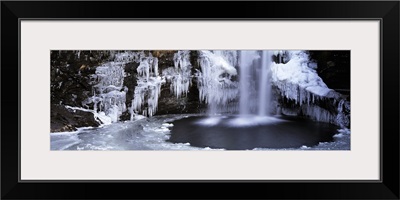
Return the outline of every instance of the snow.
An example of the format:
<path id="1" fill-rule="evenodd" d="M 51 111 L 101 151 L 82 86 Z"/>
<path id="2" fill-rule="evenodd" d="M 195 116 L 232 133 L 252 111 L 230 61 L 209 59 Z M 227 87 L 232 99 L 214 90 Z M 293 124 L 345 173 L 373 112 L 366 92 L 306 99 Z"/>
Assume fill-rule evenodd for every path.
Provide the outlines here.
<path id="1" fill-rule="evenodd" d="M 68 132 L 60 132 L 52 133 L 50 134 L 51 142 L 51 150 L 64 150 L 69 148 L 73 146 L 74 145 L 79 144 L 81 141 L 78 136 L 78 134 L 85 130 L 93 128 L 91 127 L 85 127 L 83 128 L 77 128 L 77 130 L 76 131 Z"/>
<path id="2" fill-rule="evenodd" d="M 337 134 L 335 135 L 334 136 L 334 141 L 332 142 L 322 142 L 317 145 L 317 146 L 309 148 L 312 150 L 350 150 L 351 148 L 351 144 L 350 142 L 351 138 L 350 129 L 342 128 L 344 129 L 339 129 Z"/>
<path id="3" fill-rule="evenodd" d="M 237 62 L 237 55 L 236 51 L 212 51 L 214 52 L 208 51 L 201 51 L 202 56 L 207 57 L 208 57 L 210 62 L 211 62 L 212 67 L 218 67 L 223 71 L 231 75 L 237 75 L 237 71 L 235 67 L 235 65 Z"/>
<path id="4" fill-rule="evenodd" d="M 323 81 L 318 75 L 316 71 L 308 66 L 309 60 L 308 54 L 303 51 L 288 51 L 290 56 L 290 60 L 286 64 L 279 63 L 281 64 L 274 63 L 271 65 L 272 75 L 272 83 L 278 87 L 286 98 L 294 100 L 301 105 L 303 103 L 309 103 L 314 97 L 315 94 L 321 97 L 327 96 L 331 91 Z"/>
<path id="5" fill-rule="evenodd" d="M 282 54 L 288 59 L 287 63 L 279 63 L 281 64 L 274 63 L 271 65 L 272 75 L 272 84 L 278 87 L 282 96 L 295 101 L 301 108 L 302 113 L 312 119 L 317 121 L 326 122 L 338 125 L 342 127 L 348 127 L 350 124 L 350 114 L 345 114 L 344 110 L 350 111 L 350 102 L 347 101 L 341 98 L 339 93 L 329 88 L 318 75 L 315 69 L 317 67 L 316 63 L 309 60 L 309 55 L 304 51 L 286 51 L 282 52 L 275 52 L 275 55 Z M 314 104 L 315 100 L 320 100 L 327 98 L 332 98 L 339 101 L 337 111 L 337 113 L 332 113 Z M 308 104 L 305 106 L 301 106 L 304 104 Z"/>
<path id="6" fill-rule="evenodd" d="M 190 146 L 190 143 L 172 143 L 167 141 L 170 136 L 170 132 L 169 128 L 173 125 L 169 122 L 189 116 L 185 115 L 170 115 L 167 116 L 144 118 L 135 121 L 117 122 L 110 125 L 99 128 L 92 128 L 80 129 L 74 132 L 60 133 L 50 133 L 51 145 L 51 150 L 219 150 L 221 149 L 202 148 Z"/>
<path id="7" fill-rule="evenodd" d="M 175 126 L 171 123 L 163 123 L 162 126 L 167 127 L 172 127 Z"/>
<path id="8" fill-rule="evenodd" d="M 113 122 L 110 116 L 108 116 L 103 112 L 96 112 L 95 110 L 87 109 L 79 107 L 64 106 L 68 109 L 72 109 L 75 113 L 75 110 L 85 111 L 83 112 L 89 112 L 93 114 L 94 115 L 94 119 L 102 126 L 104 125 L 108 125 L 112 123 Z"/>

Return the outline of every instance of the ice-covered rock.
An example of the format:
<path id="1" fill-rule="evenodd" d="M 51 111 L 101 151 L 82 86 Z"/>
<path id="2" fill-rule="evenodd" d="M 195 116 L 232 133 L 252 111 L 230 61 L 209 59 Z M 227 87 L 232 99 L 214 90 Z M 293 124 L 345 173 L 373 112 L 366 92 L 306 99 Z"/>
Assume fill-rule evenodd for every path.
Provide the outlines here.
<path id="1" fill-rule="evenodd" d="M 305 103 L 309 104 L 316 96 L 323 97 L 327 96 L 331 91 L 323 81 L 318 75 L 316 71 L 308 66 L 309 61 L 308 54 L 303 51 L 289 51 L 290 56 L 290 60 L 285 64 L 280 63 L 280 64 L 273 63 L 271 66 L 272 74 L 272 83 L 280 89 L 282 96 L 283 94 L 286 98 L 295 100 L 299 104 Z"/>
<path id="2" fill-rule="evenodd" d="M 350 118 L 349 107 L 350 103 L 341 97 L 341 95 L 328 87 L 320 77 L 315 69 L 316 67 L 314 62 L 310 61 L 308 53 L 304 51 L 285 51 L 277 53 L 279 54 L 285 53 L 285 57 L 289 59 L 286 63 L 274 63 L 271 65 L 272 75 L 272 84 L 278 88 L 282 98 L 293 101 L 300 108 L 297 113 L 308 117 L 314 120 L 336 124 L 344 127 L 348 127 Z M 347 108 L 348 112 L 346 114 L 343 108 Z"/>
<path id="3" fill-rule="evenodd" d="M 170 84 L 170 89 L 173 94 L 178 98 L 179 98 L 183 95 L 187 96 L 187 94 L 189 90 L 189 86 L 190 86 L 192 82 L 191 78 L 192 78 L 191 70 L 192 66 L 190 62 L 190 51 L 184 50 L 186 51 L 178 51 L 178 52 L 174 54 L 174 67 L 170 67 L 164 70 L 163 71 L 163 75 Z"/>
<path id="4" fill-rule="evenodd" d="M 237 64 L 237 55 L 236 51 L 199 51 L 199 56 L 198 60 L 201 70 L 196 72 L 197 80 L 197 84 L 199 91 L 199 96 L 201 101 L 205 101 L 210 107 L 211 114 L 215 114 L 217 107 L 227 105 L 228 101 L 233 100 L 238 97 L 238 82 L 232 80 L 232 77 L 237 75 L 237 71 L 234 64 Z"/>
<path id="5" fill-rule="evenodd" d="M 165 79 L 158 75 L 158 59 L 154 57 L 150 54 L 146 56 L 142 53 L 140 59 L 140 64 L 137 69 L 138 74 L 137 81 L 137 85 L 134 91 L 134 97 L 132 101 L 132 105 L 130 109 L 131 117 L 131 121 L 135 115 L 140 114 L 147 116 L 152 116 L 156 113 L 158 105 L 158 99 L 160 94 L 161 86 L 165 81 Z"/>
<path id="6" fill-rule="evenodd" d="M 125 101 L 127 88 L 124 88 L 123 81 L 125 74 L 123 66 L 125 64 L 122 62 L 109 62 L 97 67 L 94 75 L 92 75 L 93 81 L 98 84 L 93 85 L 93 96 L 82 102 L 83 106 L 90 107 L 87 105 L 93 103 L 93 111 L 102 117 L 100 120 L 105 124 L 118 121 L 120 116 L 126 109 Z"/>

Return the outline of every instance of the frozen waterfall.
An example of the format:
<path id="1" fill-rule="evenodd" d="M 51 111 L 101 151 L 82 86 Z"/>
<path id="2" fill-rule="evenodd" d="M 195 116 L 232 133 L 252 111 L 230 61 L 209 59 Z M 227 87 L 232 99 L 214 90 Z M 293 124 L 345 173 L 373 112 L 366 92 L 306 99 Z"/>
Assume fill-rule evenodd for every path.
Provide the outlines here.
<path id="1" fill-rule="evenodd" d="M 174 60 L 174 67 L 170 67 L 164 70 L 163 71 L 162 73 L 166 80 L 171 83 L 170 88 L 171 92 L 177 97 L 175 98 L 179 98 L 184 94 L 186 97 L 189 90 L 189 86 L 191 85 L 191 70 L 192 66 L 190 62 L 190 51 L 184 50 L 186 51 L 179 51 L 174 54 L 173 62 Z"/>
<path id="2" fill-rule="evenodd" d="M 88 104 L 93 103 L 93 111 L 100 116 L 104 116 L 100 119 L 103 124 L 107 124 L 118 121 L 120 116 L 126 109 L 125 100 L 126 102 L 126 94 L 127 88 L 123 86 L 123 81 L 125 74 L 123 66 L 124 66 L 124 62 L 110 62 L 96 68 L 96 71 L 92 78 L 94 82 L 97 82 L 97 84 L 93 86 L 93 96 L 89 98 L 85 101 L 81 103 L 87 107 Z"/>
<path id="3" fill-rule="evenodd" d="M 166 80 L 158 75 L 158 58 L 154 57 L 149 53 L 149 56 L 142 55 L 140 58 L 140 63 L 137 69 L 138 76 L 137 79 L 137 85 L 134 91 L 134 97 L 132 101 L 132 106 L 130 110 L 131 116 L 131 120 L 133 120 L 134 116 L 138 114 L 141 114 L 145 116 L 152 116 L 156 113 L 158 105 L 158 101 L 161 89 L 161 86 Z"/>
<path id="4" fill-rule="evenodd" d="M 200 99 L 201 101 L 205 101 L 209 108 L 208 113 L 212 115 L 217 114 L 221 109 L 225 111 L 230 108 L 228 105 L 229 101 L 231 101 L 237 98 L 238 92 L 237 88 L 239 84 L 231 79 L 238 74 L 235 65 L 237 62 L 237 55 L 235 51 L 199 51 L 199 57 L 198 61 L 201 69 L 197 71 L 196 75 L 198 79 L 197 85 L 198 87 Z"/>

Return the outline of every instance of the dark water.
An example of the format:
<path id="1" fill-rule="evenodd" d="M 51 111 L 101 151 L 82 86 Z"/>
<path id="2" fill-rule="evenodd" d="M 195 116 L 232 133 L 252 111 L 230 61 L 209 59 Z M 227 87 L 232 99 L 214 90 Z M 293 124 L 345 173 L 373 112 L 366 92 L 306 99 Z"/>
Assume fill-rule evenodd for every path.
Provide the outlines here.
<path id="1" fill-rule="evenodd" d="M 305 119 L 297 118 L 284 117 L 282 121 L 268 124 L 244 127 L 234 127 L 226 125 L 226 122 L 233 119 L 233 117 L 222 119 L 221 123 L 214 126 L 206 126 L 198 124 L 199 120 L 205 119 L 205 117 L 190 117 L 174 121 L 169 141 L 175 143 L 190 143 L 191 146 L 217 148 L 223 148 L 229 150 L 242 150 L 258 148 L 298 148 L 304 145 L 310 147 L 319 144 L 319 142 L 329 142 L 333 141 L 333 137 L 339 127 L 326 123 L 317 122 Z"/>

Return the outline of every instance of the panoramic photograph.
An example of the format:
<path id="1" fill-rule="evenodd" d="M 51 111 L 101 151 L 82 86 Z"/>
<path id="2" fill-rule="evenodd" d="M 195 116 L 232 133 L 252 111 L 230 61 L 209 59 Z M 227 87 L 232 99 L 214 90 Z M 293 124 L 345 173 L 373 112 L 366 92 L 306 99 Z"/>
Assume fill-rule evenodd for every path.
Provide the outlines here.
<path id="1" fill-rule="evenodd" d="M 55 151 L 62 150 L 105 150 L 114 151 L 137 150 L 157 151 L 178 150 L 223 150 L 258 151 L 351 150 L 350 108 L 350 50 L 268 50 L 259 50 L 50 50 L 51 64 L 50 149 Z"/>

